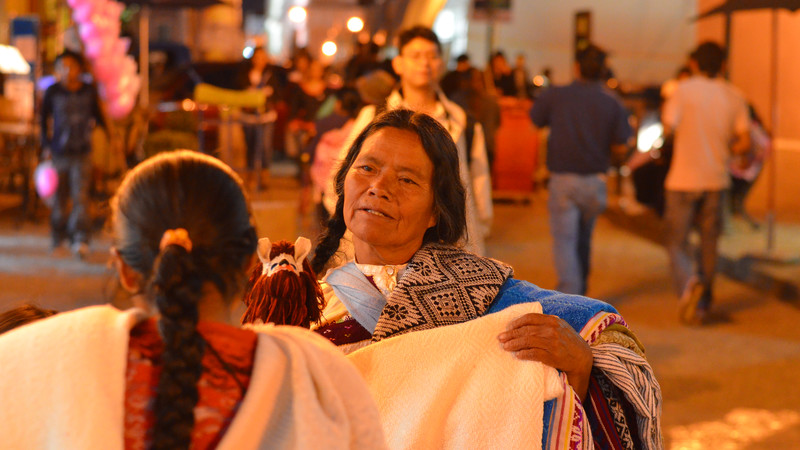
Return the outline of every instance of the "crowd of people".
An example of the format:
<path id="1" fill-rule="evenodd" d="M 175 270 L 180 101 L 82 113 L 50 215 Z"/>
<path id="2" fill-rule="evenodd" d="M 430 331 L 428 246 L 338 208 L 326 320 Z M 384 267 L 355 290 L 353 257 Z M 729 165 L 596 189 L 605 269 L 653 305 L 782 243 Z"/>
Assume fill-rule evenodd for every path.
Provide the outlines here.
<path id="1" fill-rule="evenodd" d="M 263 48 L 254 48 L 236 82 L 239 89 L 264 91 L 270 109 L 282 111 L 282 126 L 268 143 L 261 125 L 245 125 L 247 169 L 257 175 L 271 164 L 270 144 L 298 164 L 302 183 L 326 220 L 314 247 L 306 241 L 264 249 L 256 233 L 247 194 L 249 183 L 220 160 L 192 151 L 165 152 L 140 163 L 127 172 L 112 201 L 113 267 L 135 307 L 125 312 L 106 305 L 59 313 L 26 305 L 0 315 L 0 390 L 7 406 L 0 413 L 0 430 L 11 447 L 215 448 L 431 448 L 472 446 L 566 448 L 661 448 L 661 391 L 639 340 L 613 305 L 586 297 L 593 224 L 607 204 L 606 175 L 614 158 L 624 159 L 632 136 L 628 111 L 619 96 L 607 88 L 606 52 L 592 44 L 577 53 L 573 83 L 536 91 L 521 54 L 512 68 L 501 51 L 493 54 L 486 72 L 473 68 L 466 54 L 458 57 L 455 70 L 445 75 L 441 44 L 432 29 L 416 26 L 399 33 L 397 55 L 386 63 L 378 60 L 376 48 L 366 44 L 349 62 L 339 85 L 332 85 L 326 67 L 301 50 L 288 69 L 273 63 Z M 665 129 L 675 137 L 672 161 L 665 183 L 667 242 L 682 322 L 701 325 L 712 303 L 717 240 L 722 224 L 723 193 L 730 185 L 729 158 L 752 151 L 752 122 L 743 97 L 721 77 L 726 54 L 716 43 L 702 43 L 690 56 L 688 77 L 671 89 L 661 112 Z M 548 128 L 549 210 L 558 287 L 550 291 L 514 277 L 513 266 L 487 257 L 486 242 L 493 221 L 491 163 L 502 98 L 531 102 L 530 119 L 537 128 Z M 85 136 L 94 124 L 106 125 L 93 90 L 79 80 L 81 58 L 67 53 L 56 61 L 61 79 L 45 94 L 42 143 L 64 180 L 51 214 L 53 246 L 68 238 L 80 257 L 88 241 L 83 169 L 90 146 Z M 304 271 L 312 294 L 303 297 L 285 281 Z M 687 241 L 694 223 L 699 225 L 701 247 L 695 263 Z M 277 302 L 302 304 L 301 314 L 271 314 Z M 485 393 L 507 391 L 497 386 L 514 387 L 508 402 L 498 406 Z M 65 213 L 68 194 L 72 196 L 72 213 Z M 282 276 L 270 286 L 260 278 Z"/>

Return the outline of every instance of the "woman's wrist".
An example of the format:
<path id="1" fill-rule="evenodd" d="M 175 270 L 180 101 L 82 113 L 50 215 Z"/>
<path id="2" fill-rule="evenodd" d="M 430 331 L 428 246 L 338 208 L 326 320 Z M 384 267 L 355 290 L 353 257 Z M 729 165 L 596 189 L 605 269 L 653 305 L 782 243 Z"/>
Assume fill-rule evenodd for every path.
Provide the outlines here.
<path id="1" fill-rule="evenodd" d="M 580 363 L 577 368 L 569 372 L 565 372 L 567 376 L 570 385 L 582 401 L 587 397 L 589 382 L 593 365 L 593 356 L 590 349 L 587 344 L 586 349 L 588 353 L 583 353 Z"/>

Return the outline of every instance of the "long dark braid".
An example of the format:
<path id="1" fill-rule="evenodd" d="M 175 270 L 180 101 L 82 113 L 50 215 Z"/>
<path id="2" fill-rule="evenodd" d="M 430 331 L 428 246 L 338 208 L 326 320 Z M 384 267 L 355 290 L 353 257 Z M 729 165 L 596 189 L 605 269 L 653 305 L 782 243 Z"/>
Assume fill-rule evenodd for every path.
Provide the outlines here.
<path id="1" fill-rule="evenodd" d="M 188 251 L 178 245 L 169 245 L 160 253 L 155 262 L 150 291 L 160 313 L 159 328 L 164 344 L 162 367 L 156 392 L 155 411 L 155 426 L 152 439 L 154 449 L 189 448 L 194 422 L 193 410 L 198 400 L 197 382 L 202 374 L 202 359 L 204 351 L 204 341 L 196 328 L 198 320 L 197 300 L 200 296 L 203 283 Z"/>
<path id="2" fill-rule="evenodd" d="M 316 247 L 313 259 L 311 261 L 311 266 L 318 277 L 325 276 L 323 270 L 330 259 L 337 251 L 340 245 L 340 241 L 346 231 L 346 225 L 343 216 L 343 196 L 339 195 L 336 205 L 336 213 L 332 215 L 328 222 L 325 230 L 320 237 Z"/>
<path id="3" fill-rule="evenodd" d="M 142 276 L 142 287 L 160 313 L 159 330 L 165 347 L 161 359 L 161 370 L 154 403 L 155 424 L 151 436 L 152 447 L 158 449 L 189 448 L 194 424 L 194 408 L 198 400 L 197 383 L 203 371 L 202 360 L 205 348 L 204 340 L 197 331 L 198 304 L 209 282 L 216 288 L 224 301 L 233 301 L 232 296 L 246 285 L 247 276 L 244 266 L 255 251 L 257 239 L 249 208 L 238 177 L 226 166 L 217 160 L 195 152 L 181 151 L 156 156 L 139 165 L 125 178 L 114 200 L 115 246 L 124 262 Z M 178 243 L 159 245 L 166 231 L 180 228 L 186 229 L 192 247 L 186 248 Z"/>

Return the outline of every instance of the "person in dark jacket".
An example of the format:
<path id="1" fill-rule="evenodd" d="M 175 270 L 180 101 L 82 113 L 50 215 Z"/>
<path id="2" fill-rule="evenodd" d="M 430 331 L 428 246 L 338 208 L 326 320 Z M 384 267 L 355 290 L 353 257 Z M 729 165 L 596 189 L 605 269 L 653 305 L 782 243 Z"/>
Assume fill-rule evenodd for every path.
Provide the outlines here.
<path id="1" fill-rule="evenodd" d="M 95 124 L 103 125 L 110 138 L 109 126 L 102 113 L 98 94 L 96 88 L 82 80 L 83 60 L 80 55 L 66 50 L 56 58 L 56 76 L 58 81 L 47 89 L 44 95 L 41 110 L 41 142 L 43 159 L 51 159 L 58 174 L 58 186 L 51 212 L 52 250 L 57 249 L 66 238 L 70 240 L 72 252 L 79 258 L 84 259 L 89 250 L 90 221 L 89 216 L 89 191 L 91 179 L 91 136 Z M 68 211 L 68 202 L 71 198 L 72 204 Z"/>

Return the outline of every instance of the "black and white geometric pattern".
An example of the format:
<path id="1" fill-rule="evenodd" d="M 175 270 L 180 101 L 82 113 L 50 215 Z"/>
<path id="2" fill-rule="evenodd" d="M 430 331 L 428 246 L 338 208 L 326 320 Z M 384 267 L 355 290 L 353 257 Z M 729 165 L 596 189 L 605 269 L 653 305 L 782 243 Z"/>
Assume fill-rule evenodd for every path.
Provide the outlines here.
<path id="1" fill-rule="evenodd" d="M 631 435 L 630 427 L 617 391 L 613 385 L 599 370 L 593 369 L 592 374 L 598 384 L 603 395 L 607 402 L 609 411 L 613 417 L 614 425 L 621 442 L 624 449 L 634 450 L 636 446 Z"/>
<path id="2" fill-rule="evenodd" d="M 464 322 L 482 316 L 489 307 L 505 281 L 513 276 L 513 268 L 495 260 L 481 257 L 458 248 L 434 244 L 429 244 L 422 247 L 409 262 L 405 272 L 390 296 L 379 318 L 372 341 L 378 341 L 394 335 Z"/>

